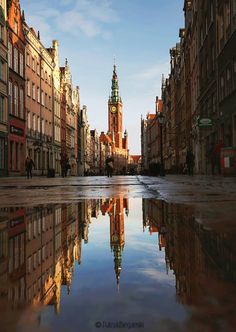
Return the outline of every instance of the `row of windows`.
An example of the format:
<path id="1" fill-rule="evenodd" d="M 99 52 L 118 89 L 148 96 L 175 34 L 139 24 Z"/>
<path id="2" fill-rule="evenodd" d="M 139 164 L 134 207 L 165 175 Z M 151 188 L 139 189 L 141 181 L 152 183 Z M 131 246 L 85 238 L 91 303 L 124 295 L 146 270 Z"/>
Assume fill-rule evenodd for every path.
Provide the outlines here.
<path id="1" fill-rule="evenodd" d="M 9 240 L 9 273 L 10 273 L 14 270 L 18 269 L 23 263 L 24 265 L 24 233 L 22 233 Z"/>
<path id="2" fill-rule="evenodd" d="M 35 58 L 30 56 L 30 55 L 28 52 L 26 55 L 26 65 L 30 68 L 31 68 L 33 72 L 37 73 L 38 76 L 40 76 L 40 66 L 39 62 L 37 62 Z M 51 86 L 51 76 L 48 72 L 44 70 L 43 66 L 41 66 L 41 76 L 42 80 L 43 80 Z"/>
<path id="3" fill-rule="evenodd" d="M 214 13 L 213 0 L 211 0 L 210 5 L 209 16 L 206 11 L 205 15 L 203 15 L 204 19 L 204 23 L 203 21 L 200 28 L 200 46 L 202 46 L 205 38 L 208 32 L 209 27 L 213 21 L 214 19 Z"/>
<path id="4" fill-rule="evenodd" d="M 32 99 L 37 101 L 39 104 L 41 101 L 41 104 L 50 110 L 51 110 L 52 106 L 51 100 L 51 96 L 50 96 L 42 90 L 41 91 L 41 97 L 40 94 L 40 88 L 38 87 L 33 83 L 31 85 L 31 83 L 28 79 L 26 83 L 27 92 L 27 96 L 30 97 L 32 96 Z"/>
<path id="5" fill-rule="evenodd" d="M 47 221 L 45 216 L 42 217 L 42 223 L 40 219 L 35 219 L 34 221 L 30 221 L 29 219 L 28 226 L 28 240 L 30 240 L 38 235 L 39 235 L 43 232 L 45 232 L 49 230 L 49 221 L 47 217 Z M 50 227 L 51 229 L 51 226 Z"/>
<path id="6" fill-rule="evenodd" d="M 23 143 L 19 143 L 14 141 L 10 141 L 10 170 L 13 171 L 18 171 L 23 170 L 24 166 L 24 147 Z"/>
<path id="7" fill-rule="evenodd" d="M 29 131 L 31 129 L 40 133 L 42 129 L 42 134 L 52 135 L 51 134 L 51 122 L 43 119 L 42 118 L 40 122 L 40 117 L 33 113 L 28 112 L 27 119 L 27 127 Z"/>
<path id="8" fill-rule="evenodd" d="M 15 46 L 14 48 L 11 42 L 9 42 L 8 45 L 8 63 L 10 68 L 12 69 L 22 77 L 24 77 L 24 56 Z"/>
<path id="9" fill-rule="evenodd" d="M 39 277 L 37 281 L 35 281 L 33 285 L 28 288 L 28 301 L 30 301 L 34 298 L 33 297 L 37 295 L 37 292 L 41 292 L 41 288 L 45 286 L 45 283 L 49 281 L 49 277 L 50 279 L 53 275 L 52 271 L 52 267 L 51 267 L 44 273 L 43 273 L 41 277 Z"/>
<path id="10" fill-rule="evenodd" d="M 12 114 L 23 119 L 24 119 L 24 91 L 23 87 L 21 87 L 19 88 L 17 84 L 13 84 L 10 80 L 9 83 L 9 110 L 10 114 Z"/>
<path id="11" fill-rule="evenodd" d="M 228 64 L 228 65 L 225 69 L 221 74 L 219 80 L 219 101 L 221 101 L 226 97 L 233 91 L 236 89 L 236 58 L 235 58 L 232 63 Z"/>
<path id="12" fill-rule="evenodd" d="M 48 257 L 52 256 L 52 240 L 51 243 L 49 242 L 41 248 L 31 256 L 28 257 L 27 262 L 27 272 L 30 273 L 34 270 L 43 262 L 48 259 Z"/>

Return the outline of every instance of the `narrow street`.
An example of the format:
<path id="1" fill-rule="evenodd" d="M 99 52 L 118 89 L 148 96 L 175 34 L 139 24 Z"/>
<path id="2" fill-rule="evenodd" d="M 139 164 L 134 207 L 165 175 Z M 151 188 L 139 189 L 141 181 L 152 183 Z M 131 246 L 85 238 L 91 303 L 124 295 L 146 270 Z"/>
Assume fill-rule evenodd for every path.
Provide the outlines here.
<path id="1" fill-rule="evenodd" d="M 235 244 L 236 186 L 235 179 L 229 178 L 198 176 L 170 176 L 163 177 L 115 176 L 111 178 L 103 177 L 34 178 L 30 180 L 22 178 L 9 178 L 1 179 L 0 190 L 0 207 L 1 233 L 5 240 L 5 246 L 1 238 L 1 250 L 5 255 L 5 260 L 1 261 L 1 286 L 0 317 L 4 327 L 3 331 L 107 331 L 111 330 L 136 331 L 233 331 L 235 326 L 236 288 L 235 266 L 236 248 Z"/>

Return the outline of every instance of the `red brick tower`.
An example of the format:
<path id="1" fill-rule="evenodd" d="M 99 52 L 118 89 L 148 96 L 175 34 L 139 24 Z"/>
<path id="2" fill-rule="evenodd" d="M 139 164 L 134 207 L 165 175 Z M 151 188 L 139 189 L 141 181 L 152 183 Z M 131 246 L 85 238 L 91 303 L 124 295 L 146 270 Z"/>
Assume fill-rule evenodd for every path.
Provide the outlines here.
<path id="1" fill-rule="evenodd" d="M 121 98 L 119 95 L 119 90 L 118 79 L 116 69 L 116 65 L 114 65 L 112 81 L 112 92 L 108 102 L 108 130 L 110 135 L 111 135 L 115 142 L 115 147 L 122 149 L 122 110 L 123 106 Z"/>

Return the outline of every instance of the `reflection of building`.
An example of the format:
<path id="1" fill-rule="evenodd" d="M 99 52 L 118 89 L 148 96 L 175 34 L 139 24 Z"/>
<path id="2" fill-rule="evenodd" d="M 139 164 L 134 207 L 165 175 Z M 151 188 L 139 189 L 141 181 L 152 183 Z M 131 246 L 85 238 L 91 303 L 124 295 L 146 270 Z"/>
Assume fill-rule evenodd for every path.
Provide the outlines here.
<path id="1" fill-rule="evenodd" d="M 56 314 L 60 312 L 60 299 L 62 286 L 66 288 L 69 294 L 72 280 L 75 261 L 80 265 L 82 252 L 82 243 L 88 243 L 89 228 L 92 218 L 97 218 L 100 208 L 103 215 L 107 213 L 110 218 L 110 243 L 114 257 L 114 266 L 118 287 L 120 278 L 123 248 L 125 243 L 124 234 L 124 212 L 128 215 L 128 200 L 120 198 L 108 200 L 84 200 L 76 204 L 48 205 L 43 205 L 33 208 L 12 208 L 0 209 L 0 279 L 1 303 L 11 301 L 12 305 L 16 307 L 20 304 L 37 305 L 41 303 L 54 306 Z"/>
<path id="2" fill-rule="evenodd" d="M 56 312 L 59 312 L 60 306 L 60 301 L 61 285 L 65 284 L 69 291 L 71 281 L 74 263 L 80 261 L 81 245 L 78 234 L 78 204 L 71 204 L 69 205 L 41 206 L 34 208 L 18 208 L 0 209 L 0 219 L 1 223 L 0 232 L 0 263 L 1 301 L 5 300 L 10 300 L 15 307 L 20 303 L 37 304 L 41 302 L 45 304 L 54 304 Z"/>
<path id="3" fill-rule="evenodd" d="M 166 246 L 166 234 L 167 232 L 165 224 L 164 215 L 165 211 L 164 208 L 165 206 L 163 201 L 159 200 L 144 200 L 143 203 L 143 228 L 146 230 L 147 226 L 151 236 L 154 233 L 158 233 L 158 238 L 159 250 L 161 251 L 163 247 L 164 249 Z"/>
<path id="4" fill-rule="evenodd" d="M 222 285 L 222 292 L 229 287 L 224 284 L 224 280 L 230 281 L 235 283 L 236 279 L 235 274 L 235 257 L 234 234 L 225 233 L 224 229 L 215 231 L 205 227 L 194 218 L 193 210 L 191 206 L 184 206 L 176 204 L 169 204 L 162 201 L 145 199 L 143 202 L 143 220 L 144 228 L 149 227 L 150 232 L 153 232 L 153 228 L 159 232 L 159 244 L 160 248 L 165 247 L 167 270 L 173 270 L 176 278 L 176 290 L 179 301 L 185 304 L 191 305 L 200 303 L 209 294 L 215 298 L 222 295 L 218 291 Z"/>
<path id="5" fill-rule="evenodd" d="M 122 254 L 124 247 L 125 242 L 124 227 L 124 209 L 128 215 L 128 199 L 118 198 L 110 199 L 105 201 L 101 204 L 101 208 L 102 214 L 108 213 L 110 220 L 110 245 L 114 255 L 114 267 L 116 276 L 117 286 L 119 289 L 120 279 L 120 275 L 122 267 Z"/>

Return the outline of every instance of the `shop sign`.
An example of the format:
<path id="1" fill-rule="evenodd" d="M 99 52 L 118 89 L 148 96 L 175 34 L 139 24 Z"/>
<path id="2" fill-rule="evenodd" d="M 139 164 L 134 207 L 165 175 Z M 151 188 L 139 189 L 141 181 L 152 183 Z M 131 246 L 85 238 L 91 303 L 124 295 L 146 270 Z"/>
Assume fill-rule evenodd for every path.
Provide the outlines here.
<path id="1" fill-rule="evenodd" d="M 22 136 L 24 136 L 24 130 L 21 128 L 16 127 L 12 125 L 10 127 L 10 132 L 15 135 Z"/>
<path id="2" fill-rule="evenodd" d="M 199 118 L 198 121 L 198 127 L 212 127 L 213 124 L 212 119 L 208 118 Z"/>

